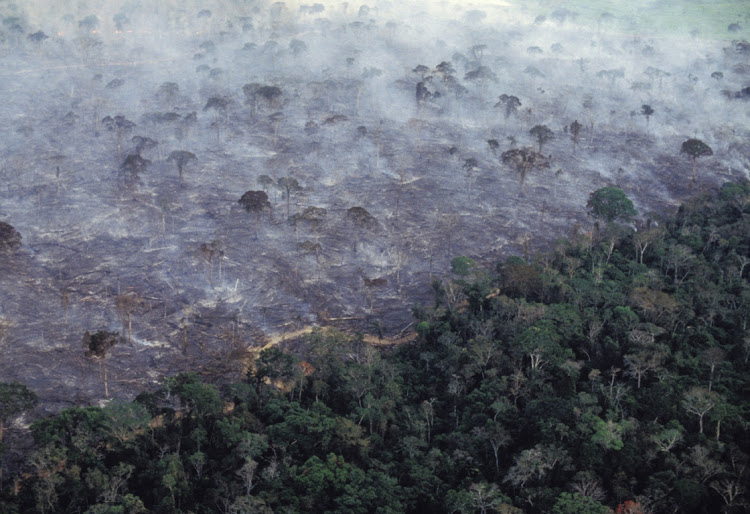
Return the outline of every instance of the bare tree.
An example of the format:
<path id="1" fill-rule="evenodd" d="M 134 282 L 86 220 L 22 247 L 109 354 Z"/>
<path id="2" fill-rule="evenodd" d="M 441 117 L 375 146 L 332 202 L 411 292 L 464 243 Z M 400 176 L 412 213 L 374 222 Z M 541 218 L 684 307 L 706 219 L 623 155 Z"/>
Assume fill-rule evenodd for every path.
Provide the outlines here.
<path id="1" fill-rule="evenodd" d="M 355 228 L 355 236 L 353 240 L 353 252 L 357 253 L 357 244 L 359 240 L 361 230 L 374 230 L 378 225 L 377 221 L 367 210 L 362 207 L 356 206 L 348 209 L 346 215 L 346 219 L 351 222 L 352 222 Z"/>
<path id="2" fill-rule="evenodd" d="M 180 183 L 182 182 L 183 176 L 183 171 L 185 166 L 189 161 L 197 159 L 195 154 L 191 152 L 182 150 L 177 150 L 171 152 L 167 160 L 175 162 L 178 170 Z"/>

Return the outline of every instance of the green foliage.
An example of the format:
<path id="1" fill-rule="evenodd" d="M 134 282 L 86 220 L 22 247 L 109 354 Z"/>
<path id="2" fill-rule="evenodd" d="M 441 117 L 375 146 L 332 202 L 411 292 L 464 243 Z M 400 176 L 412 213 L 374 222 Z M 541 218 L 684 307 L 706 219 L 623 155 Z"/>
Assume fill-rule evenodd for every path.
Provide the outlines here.
<path id="1" fill-rule="evenodd" d="M 220 389 L 191 372 L 168 378 L 159 390 L 143 394 L 133 403 L 115 401 L 103 408 L 72 408 L 32 424 L 35 447 L 27 456 L 24 475 L 11 476 L 16 493 L 0 492 L 2 512 L 304 512 L 494 512 L 565 513 L 638 512 L 642 507 L 634 498 L 649 498 L 654 512 L 722 512 L 730 500 L 743 507 L 748 500 L 743 488 L 750 451 L 745 422 L 750 386 L 750 288 L 748 284 L 750 184 L 743 181 L 682 207 L 673 219 L 662 220 L 652 239 L 638 239 L 644 232 L 605 230 L 560 245 L 555 253 L 533 261 L 511 256 L 491 272 L 465 266 L 471 272 L 436 284 L 437 306 L 415 308 L 415 339 L 384 351 L 341 331 L 317 329 L 292 353 L 276 346 L 261 351 L 244 382 L 222 377 Z M 6 421 L 33 404 L 18 387 L 0 387 Z"/>
<path id="2" fill-rule="evenodd" d="M 17 382 L 0 383 L 0 422 L 4 422 L 36 406 L 38 399 L 35 393 L 23 385 Z"/>
<path id="3" fill-rule="evenodd" d="M 626 222 L 631 220 L 637 213 L 632 202 L 619 187 L 604 187 L 593 192 L 589 197 L 587 205 L 594 217 L 601 219 L 607 222 L 621 221 Z"/>
<path id="4" fill-rule="evenodd" d="M 476 267 L 474 260 L 468 257 L 463 256 L 459 256 L 451 259 L 451 268 L 454 273 L 460 276 L 466 276 L 470 274 L 472 270 Z"/>
<path id="5" fill-rule="evenodd" d="M 552 510 L 553 514 L 607 514 L 608 508 L 592 498 L 587 496 L 582 496 L 577 493 L 561 493 L 556 502 Z"/>

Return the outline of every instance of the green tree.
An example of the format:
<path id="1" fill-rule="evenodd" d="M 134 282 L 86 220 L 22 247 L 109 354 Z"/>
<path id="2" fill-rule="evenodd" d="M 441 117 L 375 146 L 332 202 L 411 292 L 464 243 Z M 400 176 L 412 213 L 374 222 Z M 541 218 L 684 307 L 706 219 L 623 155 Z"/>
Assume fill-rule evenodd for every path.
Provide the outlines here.
<path id="1" fill-rule="evenodd" d="M 33 409 L 38 402 L 37 395 L 24 385 L 17 382 L 0 383 L 0 443 L 2 442 L 6 423 L 26 411 Z"/>
<path id="2" fill-rule="evenodd" d="M 703 433 L 704 429 L 703 420 L 705 415 L 713 409 L 720 402 L 721 398 L 716 392 L 710 391 L 706 388 L 695 386 L 690 388 L 683 394 L 682 407 L 688 412 L 699 418 L 699 433 Z"/>
<path id="3" fill-rule="evenodd" d="M 594 217 L 601 219 L 607 222 L 621 221 L 626 222 L 631 220 L 637 213 L 633 203 L 621 189 L 617 187 L 605 187 L 597 190 L 590 194 L 587 205 Z"/>
<path id="4" fill-rule="evenodd" d="M 468 276 L 471 272 L 476 266 L 474 260 L 468 257 L 463 256 L 459 256 L 451 259 L 451 268 L 453 272 L 457 275 L 462 276 Z"/>
<path id="5" fill-rule="evenodd" d="M 687 154 L 692 159 L 693 165 L 692 181 L 695 182 L 697 174 L 697 158 L 705 156 L 709 156 L 713 155 L 713 151 L 709 145 L 698 139 L 688 139 L 682 143 L 681 152 Z"/>
<path id="6" fill-rule="evenodd" d="M 553 506 L 552 514 L 605 514 L 610 511 L 607 507 L 589 496 L 583 496 L 578 493 L 570 493 L 562 492 Z"/>

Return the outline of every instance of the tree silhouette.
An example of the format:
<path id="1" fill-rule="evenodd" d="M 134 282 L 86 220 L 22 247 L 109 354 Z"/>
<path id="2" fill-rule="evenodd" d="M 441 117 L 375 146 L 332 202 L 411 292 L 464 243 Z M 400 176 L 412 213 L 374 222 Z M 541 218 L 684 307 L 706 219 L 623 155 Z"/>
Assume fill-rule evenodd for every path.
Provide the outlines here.
<path id="1" fill-rule="evenodd" d="M 177 83 L 171 82 L 163 82 L 159 88 L 157 94 L 162 98 L 163 98 L 168 107 L 172 108 L 173 103 L 176 96 L 179 92 L 179 87 Z"/>
<path id="2" fill-rule="evenodd" d="M 39 44 L 45 40 L 49 38 L 43 31 L 38 31 L 27 36 L 27 39 L 37 44 Z"/>
<path id="3" fill-rule="evenodd" d="M 89 15 L 84 18 L 78 22 L 78 27 L 87 32 L 94 31 L 98 26 L 100 21 L 98 17 L 94 15 Z"/>
<path id="4" fill-rule="evenodd" d="M 573 137 L 573 140 L 574 150 L 577 144 L 579 135 L 582 128 L 582 124 L 577 121 L 579 120 L 576 120 L 570 124 L 569 129 Z"/>
<path id="5" fill-rule="evenodd" d="M 268 208 L 270 212 L 271 205 L 267 195 L 264 191 L 252 191 L 252 190 L 244 193 L 238 201 L 238 203 L 244 207 L 246 211 L 255 213 L 255 237 L 257 240 L 257 230 L 260 216 L 264 209 Z"/>
<path id="6" fill-rule="evenodd" d="M 117 140 L 118 155 L 118 159 L 121 158 L 122 152 L 122 139 L 125 134 L 133 129 L 136 125 L 135 123 L 127 119 L 121 115 L 117 115 L 113 117 L 107 116 L 101 120 L 102 125 L 109 131 L 115 132 Z"/>
<path id="7" fill-rule="evenodd" d="M 146 136 L 134 136 L 130 141 L 135 144 L 135 150 L 136 154 L 140 155 L 144 151 L 152 149 L 158 146 L 158 142 Z"/>
<path id="8" fill-rule="evenodd" d="M 21 245 L 22 235 L 14 229 L 10 224 L 0 221 L 0 251 L 9 250 L 13 250 L 19 247 Z"/>
<path id="9" fill-rule="evenodd" d="M 265 192 L 269 191 L 270 187 L 274 186 L 275 182 L 274 182 L 273 178 L 266 174 L 262 174 L 257 178 L 258 184 L 262 187 Z"/>
<path id="10" fill-rule="evenodd" d="M 175 162 L 178 170 L 180 182 L 182 182 L 183 175 L 183 171 L 185 166 L 189 161 L 197 159 L 195 155 L 191 152 L 182 150 L 177 150 L 171 152 L 167 160 Z"/>
<path id="11" fill-rule="evenodd" d="M 146 170 L 151 163 L 151 161 L 143 158 L 138 154 L 129 154 L 126 158 L 120 168 L 121 171 L 125 173 L 130 183 L 133 199 L 137 201 L 135 194 L 135 186 L 138 181 L 139 183 L 139 177 L 140 173 Z"/>
<path id="12" fill-rule="evenodd" d="M 510 115 L 516 113 L 518 109 L 522 104 L 520 100 L 514 95 L 503 94 L 498 97 L 499 101 L 495 104 L 495 108 L 504 108 L 504 115 L 505 119 L 509 119 Z"/>
<path id="13" fill-rule="evenodd" d="M 645 104 L 641 106 L 641 114 L 645 116 L 647 121 L 647 125 L 649 124 L 650 118 L 654 113 L 654 109 L 649 105 Z"/>
<path id="14" fill-rule="evenodd" d="M 327 216 L 327 211 L 325 208 L 312 206 L 306 208 L 302 213 L 296 214 L 289 219 L 292 224 L 297 227 L 299 223 L 306 223 L 312 228 L 315 238 L 314 249 L 317 257 L 320 246 L 318 243 L 318 233 L 321 226 L 324 222 Z"/>
<path id="15" fill-rule="evenodd" d="M 712 149 L 704 142 L 698 139 L 689 139 L 682 143 L 681 152 L 689 155 L 693 162 L 693 172 L 692 181 L 696 182 L 697 166 L 696 161 L 698 157 L 714 155 Z"/>
<path id="16" fill-rule="evenodd" d="M 210 97 L 207 101 L 203 108 L 203 111 L 208 111 L 210 108 L 218 112 L 224 113 L 230 103 L 230 100 L 220 97 Z"/>
<path id="17" fill-rule="evenodd" d="M 659 86 L 660 90 L 662 86 L 663 79 L 670 76 L 671 74 L 663 70 L 649 66 L 644 70 L 644 74 L 652 80 L 658 80 Z"/>
<path id="18" fill-rule="evenodd" d="M 303 191 L 302 187 L 294 177 L 280 177 L 277 182 L 277 186 L 282 192 L 282 198 L 286 199 L 287 207 L 287 217 L 290 217 L 290 205 L 291 197 L 296 195 Z"/>
<path id="19" fill-rule="evenodd" d="M 543 144 L 552 139 L 554 134 L 551 129 L 545 125 L 535 125 L 529 132 L 537 141 L 539 145 L 539 153 L 543 152 L 542 151 Z"/>
<path id="20" fill-rule="evenodd" d="M 473 176 L 475 172 L 479 169 L 479 164 L 476 158 L 471 157 L 465 160 L 463 167 L 464 172 L 465 170 L 467 181 L 467 193 L 470 199 L 471 193 L 471 188 Z"/>
<path id="21" fill-rule="evenodd" d="M 263 100 L 269 107 L 278 108 L 281 106 L 281 101 L 283 97 L 283 92 L 279 87 L 259 84 L 260 83 L 250 83 L 244 85 L 242 88 L 246 98 L 245 103 L 250 105 L 251 109 L 251 117 L 254 118 L 260 100 Z"/>
<path id="22" fill-rule="evenodd" d="M 351 222 L 352 222 L 355 228 L 355 237 L 353 241 L 353 252 L 357 253 L 357 244 L 362 230 L 374 230 L 378 225 L 377 221 L 367 210 L 362 207 L 356 206 L 348 209 L 346 215 L 346 219 Z"/>
<path id="23" fill-rule="evenodd" d="M 530 146 L 525 148 L 515 148 L 502 153 L 501 158 L 503 164 L 515 167 L 520 175 L 520 180 L 522 189 L 528 172 L 535 168 L 549 168 L 549 162 L 542 154 L 538 153 Z"/>

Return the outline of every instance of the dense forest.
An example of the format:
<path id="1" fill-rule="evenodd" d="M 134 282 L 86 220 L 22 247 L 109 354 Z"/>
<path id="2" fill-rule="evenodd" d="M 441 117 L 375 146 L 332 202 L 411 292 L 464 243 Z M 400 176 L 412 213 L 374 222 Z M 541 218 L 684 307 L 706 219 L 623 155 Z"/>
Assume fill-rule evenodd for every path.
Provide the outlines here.
<path id="1" fill-rule="evenodd" d="M 747 512 L 750 388 L 750 182 L 740 180 L 685 204 L 671 217 L 637 216 L 632 203 L 618 187 L 602 188 L 589 196 L 588 210 L 599 221 L 590 233 L 577 228 L 552 251 L 534 256 L 510 257 L 488 270 L 466 257 L 453 258 L 451 277 L 433 282 L 434 304 L 413 309 L 418 338 L 386 349 L 367 344 L 363 337 L 329 329 L 314 331 L 302 344 L 270 347 L 262 351 L 242 382 L 209 382 L 196 373 L 180 373 L 129 403 L 113 401 L 103 407 L 73 408 L 31 424 L 33 447 L 17 473 L 2 475 L 1 512 L 109 513 L 176 512 L 369 512 L 694 513 Z M 15 453 L 7 433 L 22 431 L 9 422 L 34 404 L 34 394 L 18 383 L 0 387 L 0 413 L 6 425 L 5 453 Z M 113 333 L 99 332 L 85 336 L 90 352 L 105 352 Z"/>

